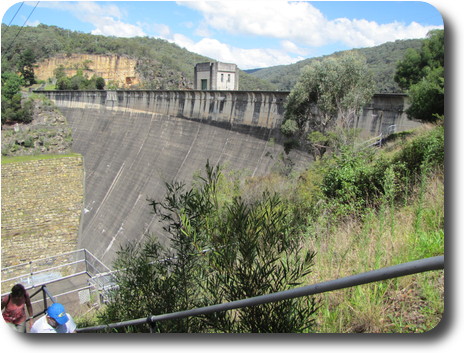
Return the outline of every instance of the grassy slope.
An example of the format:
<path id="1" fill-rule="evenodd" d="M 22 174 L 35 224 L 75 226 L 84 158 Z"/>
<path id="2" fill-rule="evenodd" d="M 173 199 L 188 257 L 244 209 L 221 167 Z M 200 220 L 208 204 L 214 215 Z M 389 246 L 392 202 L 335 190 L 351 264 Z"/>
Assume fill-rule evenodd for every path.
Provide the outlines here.
<path id="1" fill-rule="evenodd" d="M 444 250 L 444 234 L 442 220 L 444 216 L 444 176 L 440 173 L 435 173 L 427 178 L 427 188 L 415 190 L 407 205 L 397 208 L 386 205 L 377 212 L 368 210 L 363 221 L 347 221 L 336 226 L 329 237 L 322 239 L 308 239 L 308 245 L 317 251 L 316 264 L 312 279 L 316 282 L 338 278 L 400 263 L 443 254 Z M 319 313 L 319 332 L 423 332 L 432 329 L 439 323 L 444 309 L 443 292 L 443 270 L 404 277 L 329 293 L 321 294 L 321 309 Z"/>
<path id="2" fill-rule="evenodd" d="M 444 174 L 442 168 L 430 170 L 415 184 L 412 191 L 399 203 L 390 201 L 384 196 L 378 209 L 366 208 L 361 218 L 349 218 L 342 221 L 333 223 L 321 217 L 319 226 L 328 228 L 321 237 L 308 237 L 308 246 L 317 251 L 314 271 L 311 280 L 315 283 L 420 259 L 444 254 Z M 321 307 L 319 314 L 319 332 L 424 332 L 432 329 L 440 322 L 444 308 L 444 275 L 442 270 L 399 278 L 320 295 Z M 380 154 L 386 156 L 400 153 L 406 141 L 402 140 L 388 144 Z"/>
<path id="3" fill-rule="evenodd" d="M 318 283 L 411 261 L 444 254 L 444 174 L 441 168 L 431 170 L 416 181 L 412 189 L 399 203 L 381 195 L 380 207 L 362 209 L 357 217 L 338 217 L 329 211 L 325 202 L 320 203 L 319 186 L 327 167 L 314 167 L 299 175 L 288 178 L 277 175 L 247 180 L 242 193 L 251 198 L 266 189 L 280 193 L 299 208 L 311 204 L 315 205 L 316 211 L 304 221 L 301 230 L 306 236 L 306 246 L 317 253 L 314 267 L 307 284 Z M 444 275 L 442 270 L 409 276 L 319 295 L 320 303 L 317 332 L 328 333 L 371 332 L 424 332 L 432 329 L 440 322 L 444 308 Z M 432 128 L 428 128 L 400 136 L 396 141 L 390 142 L 376 153 L 378 159 L 388 159 L 402 153 L 409 142 L 428 134 Z"/>

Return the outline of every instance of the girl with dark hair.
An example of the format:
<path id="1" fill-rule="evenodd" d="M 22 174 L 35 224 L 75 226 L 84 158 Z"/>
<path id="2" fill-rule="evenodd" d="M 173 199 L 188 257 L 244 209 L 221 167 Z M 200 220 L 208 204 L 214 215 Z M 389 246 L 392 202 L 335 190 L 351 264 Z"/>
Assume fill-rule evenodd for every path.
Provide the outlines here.
<path id="1" fill-rule="evenodd" d="M 33 311 L 29 295 L 22 284 L 17 284 L 13 286 L 10 294 L 3 297 L 1 303 L 2 315 L 7 324 L 15 330 L 19 332 L 26 333 L 26 306 L 29 316 L 29 329 L 33 323 Z"/>

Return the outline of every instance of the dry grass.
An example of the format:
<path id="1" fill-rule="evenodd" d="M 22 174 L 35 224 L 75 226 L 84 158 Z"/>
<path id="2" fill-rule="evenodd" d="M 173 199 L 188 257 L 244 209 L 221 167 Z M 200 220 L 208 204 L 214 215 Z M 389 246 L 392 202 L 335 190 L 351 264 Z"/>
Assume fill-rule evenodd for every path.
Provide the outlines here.
<path id="1" fill-rule="evenodd" d="M 425 190 L 418 188 L 411 196 L 411 200 L 404 207 L 392 209 L 386 206 L 375 212 L 368 213 L 362 221 L 348 220 L 341 224 L 328 236 L 315 239 L 308 239 L 308 246 L 317 251 L 311 282 L 315 283 L 334 279 L 443 253 L 444 249 L 444 238 L 439 236 L 443 233 L 444 211 L 444 198 L 443 175 L 435 172 L 427 181 Z M 319 332 L 425 332 L 436 326 L 440 320 L 443 310 L 443 271 L 437 271 L 418 275 L 409 276 L 327 293 L 320 295 L 321 306 L 318 319 Z"/>

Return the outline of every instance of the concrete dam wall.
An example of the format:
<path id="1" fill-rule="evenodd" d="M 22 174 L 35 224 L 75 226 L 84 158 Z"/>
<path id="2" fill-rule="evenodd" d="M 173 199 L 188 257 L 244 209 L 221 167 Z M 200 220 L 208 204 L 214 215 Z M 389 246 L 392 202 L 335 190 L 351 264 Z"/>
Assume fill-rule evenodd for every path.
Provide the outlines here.
<path id="1" fill-rule="evenodd" d="M 254 176 L 266 174 L 280 162 L 279 156 L 283 151 L 279 129 L 275 128 L 282 116 L 284 95 L 279 93 L 243 93 L 233 97 L 229 93 L 181 92 L 140 92 L 136 91 L 114 92 L 44 92 L 59 108 L 66 117 L 73 132 L 73 150 L 84 156 L 85 179 L 85 198 L 81 221 L 78 248 L 86 248 L 110 266 L 117 250 L 128 241 L 141 241 L 146 233 L 155 233 L 163 242 L 164 236 L 159 223 L 152 214 L 147 199 L 151 198 L 161 200 L 165 192 L 165 183 L 174 180 L 189 182 L 194 174 L 203 171 L 208 159 L 212 165 L 221 164 L 224 168 L 245 170 L 247 175 Z M 295 163 L 302 165 L 309 163 L 311 158 L 306 154 L 296 151 L 290 156 Z"/>
<path id="2" fill-rule="evenodd" d="M 149 233 L 156 234 L 163 243 L 167 241 L 159 223 L 152 214 L 147 199 L 161 200 L 165 192 L 165 183 L 174 180 L 190 182 L 194 174 L 203 171 L 208 159 L 212 165 L 220 164 L 227 170 L 245 170 L 247 176 L 260 176 L 282 166 L 283 140 L 279 130 L 284 111 L 284 105 L 288 92 L 193 91 L 43 91 L 59 108 L 68 120 L 73 132 L 73 150 L 84 156 L 85 179 L 85 200 L 81 219 L 78 248 L 86 248 L 109 266 L 121 245 L 130 242 L 139 242 Z M 365 109 L 365 114 L 356 124 L 370 134 L 375 135 L 392 125 L 396 125 L 398 130 L 409 128 L 405 123 L 404 97 L 397 96 L 378 99 Z M 304 168 L 311 160 L 309 155 L 300 151 L 292 151 L 289 157 L 297 168 Z"/>

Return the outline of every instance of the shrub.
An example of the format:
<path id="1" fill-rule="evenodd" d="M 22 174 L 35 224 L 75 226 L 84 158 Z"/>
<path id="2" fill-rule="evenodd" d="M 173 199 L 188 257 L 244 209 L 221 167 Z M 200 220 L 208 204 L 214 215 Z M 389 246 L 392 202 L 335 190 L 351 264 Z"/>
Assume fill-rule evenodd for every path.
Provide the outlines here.
<path id="1" fill-rule="evenodd" d="M 168 183 L 166 196 L 159 202 L 152 199 L 150 205 L 164 224 L 164 228 L 170 237 L 172 252 L 165 251 L 153 237 L 140 246 L 130 245 L 120 251 L 116 264 L 118 269 L 126 269 L 117 273 L 116 279 L 119 289 L 115 291 L 106 311 L 101 317 L 104 322 L 127 320 L 151 315 L 184 310 L 286 290 L 301 283 L 308 274 L 313 262 L 314 252 L 301 250 L 301 239 L 293 233 L 288 221 L 290 209 L 274 194 L 264 193 L 261 198 L 247 202 L 238 196 L 222 201 L 218 187 L 221 173 L 219 167 L 213 168 L 207 163 L 206 176 L 197 178 L 192 188 L 187 189 L 184 184 L 176 182 Z M 312 298 L 300 298 L 261 305 L 199 317 L 156 324 L 156 330 L 160 332 L 303 332 L 310 330 L 314 323 L 315 303 Z M 148 330 L 135 327 L 131 330 Z"/>
<path id="2" fill-rule="evenodd" d="M 346 148 L 339 154 L 332 157 L 329 162 L 330 166 L 324 176 L 321 186 L 324 196 L 336 206 L 340 208 L 339 212 L 349 215 L 369 206 L 378 206 L 378 202 L 387 192 L 384 182 L 387 171 L 390 167 L 395 185 L 395 193 L 392 197 L 398 201 L 405 198 L 414 182 L 420 177 L 424 167 L 431 168 L 444 168 L 444 131 L 443 126 L 438 126 L 433 129 L 413 139 L 399 152 L 391 158 L 375 158 L 375 150 L 371 149 L 356 151 L 351 148 Z"/>
<path id="3" fill-rule="evenodd" d="M 97 77 L 95 83 L 96 89 L 99 90 L 103 90 L 105 86 L 105 80 L 101 77 Z"/>
<path id="4" fill-rule="evenodd" d="M 444 126 L 438 126 L 428 132 L 414 139 L 403 148 L 401 152 L 393 159 L 393 164 L 404 164 L 405 168 L 413 175 L 417 175 L 420 174 L 421 167 L 424 163 L 428 163 L 432 167 L 444 167 Z"/>

